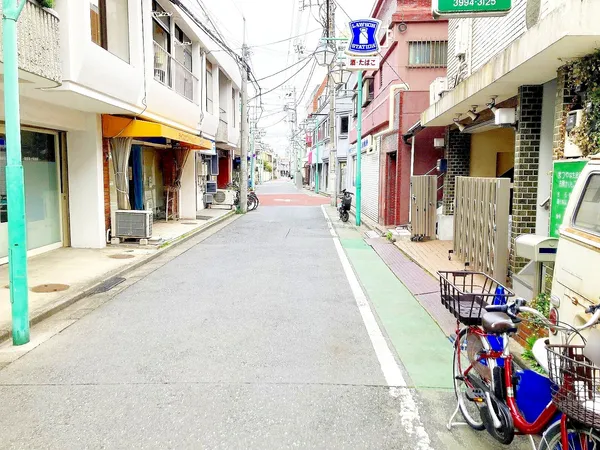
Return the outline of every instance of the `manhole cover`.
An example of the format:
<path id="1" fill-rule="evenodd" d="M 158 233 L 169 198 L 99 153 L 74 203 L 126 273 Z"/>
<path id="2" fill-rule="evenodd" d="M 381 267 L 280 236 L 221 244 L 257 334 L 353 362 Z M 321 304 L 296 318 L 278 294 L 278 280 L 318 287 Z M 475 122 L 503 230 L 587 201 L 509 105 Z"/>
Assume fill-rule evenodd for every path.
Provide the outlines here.
<path id="1" fill-rule="evenodd" d="M 183 225 L 196 225 L 199 223 L 195 222 L 182 222 Z"/>
<path id="2" fill-rule="evenodd" d="M 109 258 L 116 259 L 128 259 L 136 257 L 134 256 L 136 255 L 128 254 L 113 254 L 115 255 L 110 255 Z"/>
<path id="3" fill-rule="evenodd" d="M 31 288 L 31 291 L 37 293 L 47 293 L 58 292 L 67 290 L 70 286 L 69 285 L 61 284 L 43 284 L 41 285 L 35 286 Z"/>

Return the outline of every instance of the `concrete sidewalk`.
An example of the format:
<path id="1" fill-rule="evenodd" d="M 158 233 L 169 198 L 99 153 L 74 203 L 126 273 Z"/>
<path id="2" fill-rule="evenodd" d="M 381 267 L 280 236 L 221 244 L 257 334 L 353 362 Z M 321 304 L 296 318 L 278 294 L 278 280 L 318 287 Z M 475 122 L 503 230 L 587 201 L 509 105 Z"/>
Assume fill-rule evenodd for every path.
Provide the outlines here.
<path id="1" fill-rule="evenodd" d="M 29 258 L 28 262 L 30 321 L 35 324 L 77 301 L 95 292 L 100 292 L 122 281 L 121 276 L 153 259 L 169 248 L 223 221 L 235 213 L 235 211 L 214 209 L 207 210 L 207 214 L 197 220 L 156 223 L 155 231 L 160 231 L 161 240 L 155 245 L 141 246 L 137 244 L 127 244 L 111 245 L 103 249 L 78 249 L 66 247 Z M 8 287 L 9 277 L 8 265 L 2 265 L 0 269 L 0 342 L 9 338 L 11 330 L 11 310 L 10 295 Z"/>

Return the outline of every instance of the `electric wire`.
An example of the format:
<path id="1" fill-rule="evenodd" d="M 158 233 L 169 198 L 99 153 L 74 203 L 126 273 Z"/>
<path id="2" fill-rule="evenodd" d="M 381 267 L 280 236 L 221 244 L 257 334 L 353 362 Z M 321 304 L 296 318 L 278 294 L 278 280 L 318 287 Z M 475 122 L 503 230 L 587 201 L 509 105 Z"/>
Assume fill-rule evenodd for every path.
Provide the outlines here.
<path id="1" fill-rule="evenodd" d="M 275 87 L 264 92 L 262 92 L 262 95 L 265 95 L 274 91 L 281 87 L 288 82 L 293 78 L 296 76 L 306 68 L 310 62 L 310 60 L 308 60 L 300 69 L 288 78 L 281 83 Z M 256 96 L 249 100 L 253 100 L 259 96 Z"/>
<path id="2" fill-rule="evenodd" d="M 266 79 L 280 74 L 290 69 L 291 68 L 296 66 L 305 61 L 314 55 L 314 53 L 312 53 L 301 59 L 287 67 L 272 74 L 257 79 L 257 81 L 262 81 Z"/>

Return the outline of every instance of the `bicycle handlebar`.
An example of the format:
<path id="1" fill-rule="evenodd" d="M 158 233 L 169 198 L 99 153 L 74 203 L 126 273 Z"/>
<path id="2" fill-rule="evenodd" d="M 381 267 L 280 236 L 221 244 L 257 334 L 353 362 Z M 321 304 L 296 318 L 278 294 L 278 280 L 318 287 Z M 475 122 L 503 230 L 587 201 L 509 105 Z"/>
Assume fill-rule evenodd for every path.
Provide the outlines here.
<path id="1" fill-rule="evenodd" d="M 501 312 L 507 314 L 514 322 L 521 322 L 517 315 L 523 312 L 534 315 L 540 318 L 549 326 L 555 329 L 563 329 L 572 331 L 572 329 L 551 323 L 544 315 L 535 309 L 526 306 L 526 301 L 521 298 L 517 298 L 516 300 L 508 304 L 502 305 L 490 305 L 485 308 L 487 312 Z M 585 311 L 588 314 L 593 314 L 592 318 L 587 323 L 580 327 L 573 327 L 574 330 L 581 331 L 594 326 L 600 319 L 600 304 L 588 307 Z"/>

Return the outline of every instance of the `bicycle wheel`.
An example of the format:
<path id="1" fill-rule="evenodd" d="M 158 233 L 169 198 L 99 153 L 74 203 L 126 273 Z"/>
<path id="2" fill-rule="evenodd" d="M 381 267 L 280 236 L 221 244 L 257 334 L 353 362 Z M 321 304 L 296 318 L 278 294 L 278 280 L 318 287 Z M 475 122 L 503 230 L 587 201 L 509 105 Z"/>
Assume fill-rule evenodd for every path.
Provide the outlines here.
<path id="1" fill-rule="evenodd" d="M 256 203 L 256 207 L 258 207 L 260 203 L 259 199 L 255 192 L 254 191 L 251 193 L 253 198 L 254 198 Z"/>
<path id="2" fill-rule="evenodd" d="M 569 424 L 567 428 L 568 432 L 568 436 L 569 450 L 600 450 L 600 434 L 592 428 L 587 428 L 580 425 Z M 560 421 L 558 421 L 546 430 L 541 440 L 538 450 L 563 450 Z"/>
<path id="3" fill-rule="evenodd" d="M 477 376 L 475 369 L 470 371 L 467 377 L 463 374 L 470 366 L 469 354 L 474 347 L 479 345 L 483 348 L 482 338 L 474 333 L 470 332 L 470 328 L 463 328 L 460 332 L 455 343 L 453 365 L 453 377 L 454 389 L 460 411 L 468 425 L 474 429 L 480 431 L 486 429 L 481 417 L 479 409 L 476 403 L 468 398 L 467 394 L 473 387 L 469 381 L 468 377 L 472 377 Z"/>
<path id="4" fill-rule="evenodd" d="M 255 200 L 251 197 L 249 196 L 247 199 L 247 210 L 250 211 L 254 210 L 256 207 L 257 206 Z"/>

